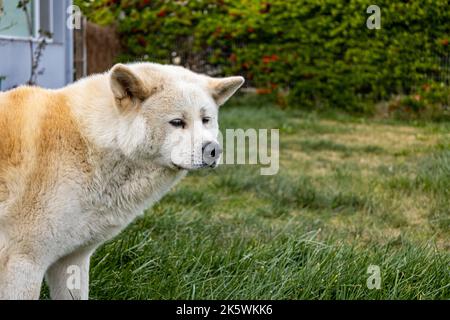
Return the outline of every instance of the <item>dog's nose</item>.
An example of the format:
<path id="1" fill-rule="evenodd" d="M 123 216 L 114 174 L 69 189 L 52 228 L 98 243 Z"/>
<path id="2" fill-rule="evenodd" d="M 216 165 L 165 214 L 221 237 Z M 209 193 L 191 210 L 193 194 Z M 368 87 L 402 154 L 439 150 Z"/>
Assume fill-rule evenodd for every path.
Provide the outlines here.
<path id="1" fill-rule="evenodd" d="M 215 164 L 215 162 L 219 159 L 221 152 L 222 154 L 222 149 L 218 143 L 214 142 L 207 142 L 203 144 L 202 149 L 203 163 L 206 165 L 210 166 Z"/>

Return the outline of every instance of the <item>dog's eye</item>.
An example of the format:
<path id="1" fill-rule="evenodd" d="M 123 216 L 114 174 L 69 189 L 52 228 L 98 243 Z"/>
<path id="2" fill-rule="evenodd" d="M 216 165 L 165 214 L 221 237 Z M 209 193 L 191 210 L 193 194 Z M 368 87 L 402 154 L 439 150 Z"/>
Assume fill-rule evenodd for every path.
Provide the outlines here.
<path id="1" fill-rule="evenodd" d="M 184 128 L 186 124 L 182 119 L 175 119 L 168 122 L 173 126 L 179 128 L 179 127 Z"/>
<path id="2" fill-rule="evenodd" d="M 206 117 L 202 118 L 203 125 L 204 124 L 206 124 L 210 122 L 210 117 Z"/>

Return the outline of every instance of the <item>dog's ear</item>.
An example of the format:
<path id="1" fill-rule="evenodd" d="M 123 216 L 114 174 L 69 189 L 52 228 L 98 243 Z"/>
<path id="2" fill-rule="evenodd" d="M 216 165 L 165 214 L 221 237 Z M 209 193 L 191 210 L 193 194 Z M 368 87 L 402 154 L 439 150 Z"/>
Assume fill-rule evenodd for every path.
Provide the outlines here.
<path id="1" fill-rule="evenodd" d="M 128 67 L 122 64 L 117 64 L 110 70 L 110 84 L 117 106 L 122 110 L 130 110 L 139 106 L 146 99 L 150 96 L 150 92 L 145 86 L 141 79 Z"/>
<path id="2" fill-rule="evenodd" d="M 245 80 L 240 76 L 232 76 L 234 77 L 218 78 L 212 78 L 209 82 L 209 88 L 216 103 L 219 106 L 223 105 L 243 84 Z"/>

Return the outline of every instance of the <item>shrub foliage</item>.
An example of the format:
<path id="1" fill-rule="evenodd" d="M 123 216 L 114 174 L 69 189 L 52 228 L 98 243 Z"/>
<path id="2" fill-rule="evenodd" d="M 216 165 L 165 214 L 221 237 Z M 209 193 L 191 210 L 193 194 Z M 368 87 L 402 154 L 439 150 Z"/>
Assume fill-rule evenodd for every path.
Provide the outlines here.
<path id="1" fill-rule="evenodd" d="M 179 63 L 195 70 L 217 75 L 238 74 L 245 76 L 249 84 L 257 88 L 259 93 L 277 93 L 278 97 L 293 106 L 320 107 L 332 106 L 352 111 L 363 111 L 368 102 L 387 100 L 398 94 L 416 96 L 423 86 L 440 91 L 432 96 L 442 97 L 438 107 L 443 110 L 448 109 L 449 63 L 448 41 L 450 28 L 450 12 L 447 0 L 376 1 L 381 10 L 381 29 L 367 29 L 366 22 L 371 14 L 366 11 L 371 2 L 366 0 L 306 0 L 302 1 L 286 0 L 216 0 L 176 1 L 154 0 L 93 0 L 77 2 L 90 19 L 100 23 L 117 23 L 126 51 L 121 60 L 149 60 L 167 63 Z M 420 103 L 410 107 L 416 108 Z"/>

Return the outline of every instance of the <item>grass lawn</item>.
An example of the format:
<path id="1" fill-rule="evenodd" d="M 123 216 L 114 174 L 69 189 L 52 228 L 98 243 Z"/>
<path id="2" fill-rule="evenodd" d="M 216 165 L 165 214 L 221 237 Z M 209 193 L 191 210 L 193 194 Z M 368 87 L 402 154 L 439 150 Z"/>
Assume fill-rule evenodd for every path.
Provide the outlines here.
<path id="1" fill-rule="evenodd" d="M 372 120 L 337 114 L 333 115 L 280 110 L 260 98 L 247 96 L 232 99 L 221 111 L 221 128 L 280 128 L 280 170 L 276 176 L 261 176 L 257 165 L 223 165 L 217 169 L 191 173 L 160 202 L 113 240 L 104 245 L 94 256 L 91 268 L 91 299 L 450 299 L 450 123 L 411 124 L 384 120 Z M 379 265 L 381 272 L 381 289 L 369 290 L 366 285 L 368 265 Z"/>

